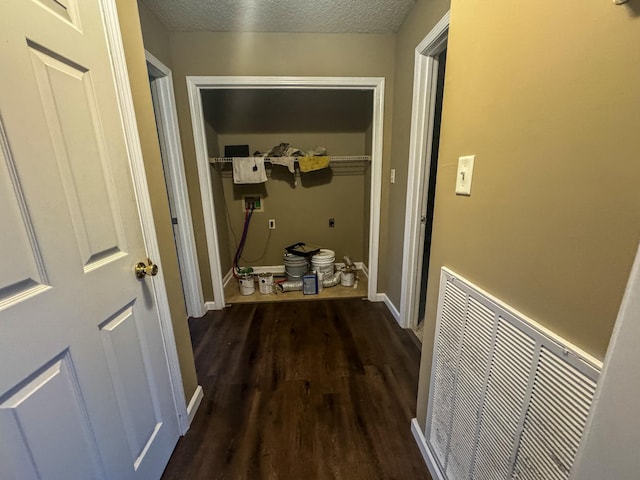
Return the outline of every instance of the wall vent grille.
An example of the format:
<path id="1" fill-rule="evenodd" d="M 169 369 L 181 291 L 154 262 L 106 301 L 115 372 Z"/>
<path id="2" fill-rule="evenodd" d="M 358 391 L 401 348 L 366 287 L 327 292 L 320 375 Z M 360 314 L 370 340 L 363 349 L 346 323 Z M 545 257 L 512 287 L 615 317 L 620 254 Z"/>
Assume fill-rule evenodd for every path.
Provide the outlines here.
<path id="1" fill-rule="evenodd" d="M 568 479 L 584 429 L 601 367 L 601 363 L 447 269 L 442 269 L 432 375 L 425 439 L 435 461 L 439 478 L 449 480 L 543 479 L 547 480 Z"/>

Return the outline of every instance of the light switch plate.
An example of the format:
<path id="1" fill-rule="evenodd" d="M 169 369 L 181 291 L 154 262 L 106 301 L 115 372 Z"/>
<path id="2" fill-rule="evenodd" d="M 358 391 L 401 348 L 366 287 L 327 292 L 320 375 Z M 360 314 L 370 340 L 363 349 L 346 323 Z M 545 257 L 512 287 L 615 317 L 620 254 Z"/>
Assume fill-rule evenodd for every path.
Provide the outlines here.
<path id="1" fill-rule="evenodd" d="M 456 181 L 456 194 L 470 196 L 475 154 L 470 156 L 465 156 L 459 157 Z"/>
<path id="2" fill-rule="evenodd" d="M 396 176 L 396 169 L 391 169 L 390 174 L 390 182 L 391 184 L 395 184 Z"/>

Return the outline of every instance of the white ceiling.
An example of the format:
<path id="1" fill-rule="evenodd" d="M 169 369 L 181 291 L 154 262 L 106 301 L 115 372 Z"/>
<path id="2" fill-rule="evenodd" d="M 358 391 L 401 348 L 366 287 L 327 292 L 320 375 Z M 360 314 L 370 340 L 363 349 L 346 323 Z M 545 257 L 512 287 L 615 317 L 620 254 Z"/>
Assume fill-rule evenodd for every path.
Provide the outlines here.
<path id="1" fill-rule="evenodd" d="M 172 31 L 217 31 L 347 33 L 385 33 L 397 31 L 416 0 L 188 0 L 184 1 L 168 0 L 140 0 Z"/>

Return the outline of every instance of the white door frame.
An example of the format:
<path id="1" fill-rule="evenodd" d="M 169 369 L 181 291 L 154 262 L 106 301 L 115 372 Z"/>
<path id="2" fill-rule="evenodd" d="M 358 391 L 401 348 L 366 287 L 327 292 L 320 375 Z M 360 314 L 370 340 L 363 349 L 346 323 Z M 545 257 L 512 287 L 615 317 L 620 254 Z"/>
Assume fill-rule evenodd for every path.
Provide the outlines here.
<path id="1" fill-rule="evenodd" d="M 208 303 L 208 309 L 221 310 L 225 305 L 223 279 L 225 272 L 221 271 L 212 187 L 202 104 L 201 91 L 209 89 L 302 89 L 369 90 L 373 92 L 373 106 L 370 227 L 368 269 L 369 273 L 368 290 L 368 300 L 377 301 L 377 290 L 382 159 L 384 96 L 385 81 L 383 77 L 282 77 L 230 76 L 187 76 L 187 82 L 197 163 L 202 200 L 208 251 L 211 267 L 211 275 L 214 293 L 214 302 Z"/>
<path id="2" fill-rule="evenodd" d="M 409 156 L 403 254 L 403 269 L 401 289 L 400 318 L 400 325 L 405 328 L 416 327 L 419 303 L 419 292 L 425 236 L 425 229 L 421 219 L 427 204 L 425 199 L 429 182 L 438 74 L 438 56 L 446 47 L 448 35 L 450 14 L 447 12 L 415 49 L 413 98 Z"/>
<path id="3" fill-rule="evenodd" d="M 160 262 L 160 254 L 151 206 L 150 198 L 130 85 L 115 0 L 98 0 L 102 9 L 108 45 L 111 56 L 117 95 L 122 118 L 125 141 L 130 163 L 144 241 L 148 256 L 155 262 Z M 161 267 L 159 273 L 152 278 L 152 282 L 163 340 L 178 425 L 183 435 L 189 429 L 189 420 L 183 386 L 165 283 Z"/>
<path id="4" fill-rule="evenodd" d="M 640 248 L 638 248 L 606 355 L 602 372 L 599 379 L 589 417 L 577 455 L 570 479 L 575 480 L 593 480 L 605 478 L 614 478 L 618 479 L 637 478 L 640 462 L 638 454 L 638 444 L 640 440 L 640 418 L 637 414 L 637 399 L 640 394 L 640 374 L 637 367 L 640 362 L 640 351 L 637 346 L 640 341 Z"/>
<path id="5" fill-rule="evenodd" d="M 165 171 L 166 188 L 171 190 L 178 225 L 176 243 L 179 259 L 179 265 L 187 309 L 188 317 L 200 317 L 206 313 L 200 277 L 200 271 L 196 252 L 196 248 L 181 145 L 171 70 L 158 59 L 145 49 L 145 55 L 149 72 L 153 79 L 151 83 L 152 96 L 156 115 L 158 134 Z"/>

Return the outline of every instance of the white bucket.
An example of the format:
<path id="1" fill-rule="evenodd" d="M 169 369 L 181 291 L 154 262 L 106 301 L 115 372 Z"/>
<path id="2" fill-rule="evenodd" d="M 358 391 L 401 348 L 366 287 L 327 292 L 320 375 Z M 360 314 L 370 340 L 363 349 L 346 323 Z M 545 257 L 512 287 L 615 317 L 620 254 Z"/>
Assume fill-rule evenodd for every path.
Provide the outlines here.
<path id="1" fill-rule="evenodd" d="M 273 294 L 273 274 L 268 272 L 258 275 L 259 290 L 261 294 Z"/>
<path id="2" fill-rule="evenodd" d="M 348 272 L 344 269 L 342 270 L 341 281 L 341 285 L 344 286 L 350 287 L 354 285 L 355 280 L 355 276 L 354 272 Z"/>
<path id="3" fill-rule="evenodd" d="M 285 253 L 283 257 L 285 267 L 285 271 L 288 281 L 301 281 L 303 276 L 308 272 L 308 261 L 306 257 L 295 255 L 289 253 Z"/>
<path id="4" fill-rule="evenodd" d="M 331 250 L 325 249 L 321 249 L 318 254 L 312 256 L 311 261 L 312 269 L 318 272 L 322 272 L 326 276 L 332 275 L 334 272 L 335 252 Z"/>
<path id="5" fill-rule="evenodd" d="M 254 280 L 252 275 L 242 275 L 239 280 L 239 286 L 241 295 L 250 295 L 254 293 L 255 289 Z"/>

